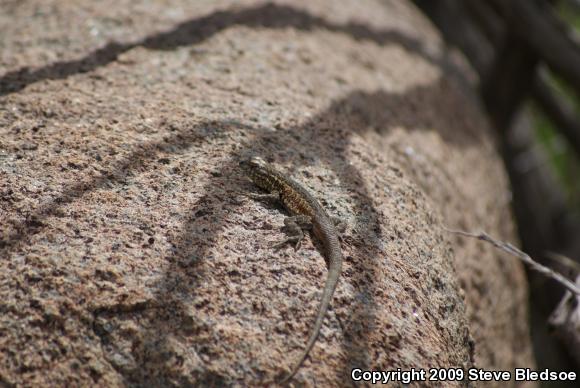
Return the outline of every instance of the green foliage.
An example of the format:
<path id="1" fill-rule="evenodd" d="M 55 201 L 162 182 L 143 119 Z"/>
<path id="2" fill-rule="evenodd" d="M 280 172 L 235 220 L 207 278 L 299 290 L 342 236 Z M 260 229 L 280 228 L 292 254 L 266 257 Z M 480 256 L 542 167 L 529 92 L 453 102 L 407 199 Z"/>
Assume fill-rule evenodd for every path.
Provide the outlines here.
<path id="1" fill-rule="evenodd" d="M 575 153 L 566 140 L 560 135 L 555 126 L 543 113 L 538 107 L 533 106 L 532 113 L 534 119 L 534 123 L 536 138 L 547 154 L 551 164 L 556 174 L 564 186 L 570 205 L 575 208 L 580 210 L 580 158 Z"/>
<path id="2" fill-rule="evenodd" d="M 566 190 L 570 205 L 580 210 L 580 155 L 577 155 L 562 135 L 560 135 L 554 123 L 549 120 L 536 105 L 532 108 L 536 137 L 539 142 L 546 152 L 553 168 Z M 560 16 L 564 23 L 576 32 L 580 31 L 580 7 L 571 1 L 559 1 L 554 3 L 556 12 Z M 550 86 L 563 98 L 572 103 L 580 118 L 580 94 L 572 89 L 561 79 L 555 75 L 550 73 L 549 76 Z"/>
<path id="3" fill-rule="evenodd" d="M 580 9 L 578 5 L 574 5 L 569 1 L 560 1 L 556 3 L 556 11 L 559 16 L 569 25 L 578 30 L 580 30 Z"/>

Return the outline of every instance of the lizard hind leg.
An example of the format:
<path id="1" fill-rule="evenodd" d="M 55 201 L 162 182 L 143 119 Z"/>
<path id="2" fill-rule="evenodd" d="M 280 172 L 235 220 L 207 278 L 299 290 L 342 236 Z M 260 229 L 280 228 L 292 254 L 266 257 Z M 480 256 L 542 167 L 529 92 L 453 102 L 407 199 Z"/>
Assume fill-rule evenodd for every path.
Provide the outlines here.
<path id="1" fill-rule="evenodd" d="M 347 223 L 340 218 L 338 217 L 332 216 L 330 217 L 336 229 L 339 234 L 344 234 L 342 233 L 346 232 L 347 227 Z"/>
<path id="2" fill-rule="evenodd" d="M 294 249 L 297 250 L 299 249 L 304 236 L 303 230 L 308 230 L 312 229 L 311 219 L 309 216 L 301 215 L 294 216 L 285 218 L 284 223 L 282 230 L 287 236 L 284 240 L 272 246 L 276 249 L 280 249 L 285 245 L 289 243 L 294 245 Z"/>

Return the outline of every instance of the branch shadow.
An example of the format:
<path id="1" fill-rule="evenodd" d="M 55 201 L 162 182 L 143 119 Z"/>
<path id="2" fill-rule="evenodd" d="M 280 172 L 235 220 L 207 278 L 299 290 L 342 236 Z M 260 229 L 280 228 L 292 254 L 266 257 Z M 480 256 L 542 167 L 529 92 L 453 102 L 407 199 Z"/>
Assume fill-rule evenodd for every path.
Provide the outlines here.
<path id="1" fill-rule="evenodd" d="M 155 159 L 160 152 L 167 152 L 168 148 L 176 152 L 187 149 L 197 144 L 201 144 L 209 137 L 218 136 L 222 133 L 236 129 L 247 128 L 245 124 L 233 120 L 229 121 L 205 121 L 179 131 L 174 131 L 168 136 L 160 140 L 138 144 L 133 151 L 126 156 L 115 162 L 107 170 L 101 169 L 105 173 L 96 174 L 90 179 L 76 182 L 65 187 L 57 197 L 42 204 L 29 214 L 23 222 L 12 224 L 12 232 L 0 238 L 0 255 L 7 257 L 21 244 L 28 244 L 33 236 L 45 229 L 46 225 L 44 220 L 49 217 L 57 215 L 62 208 L 88 193 L 106 186 L 115 185 L 123 183 L 133 170 Z M 212 129 L 207 131 L 207 127 Z"/>
<path id="2" fill-rule="evenodd" d="M 420 41 L 391 30 L 375 30 L 359 23 L 336 24 L 319 17 L 313 16 L 301 10 L 288 6 L 272 4 L 265 5 L 244 9 L 219 11 L 203 17 L 193 19 L 180 24 L 170 31 L 152 35 L 134 43 L 111 42 L 80 59 L 58 62 L 33 70 L 26 67 L 6 73 L 0 79 L 0 96 L 17 92 L 29 85 L 40 81 L 64 79 L 76 74 L 89 72 L 109 64 L 117 60 L 118 56 L 136 47 L 143 47 L 155 50 L 171 50 L 179 47 L 199 44 L 225 29 L 235 26 L 261 27 L 274 29 L 293 28 L 305 31 L 321 29 L 348 35 L 358 40 L 369 41 L 382 45 L 395 44 L 420 55 L 432 63 L 442 63 L 439 59 L 435 58 L 424 49 Z"/>

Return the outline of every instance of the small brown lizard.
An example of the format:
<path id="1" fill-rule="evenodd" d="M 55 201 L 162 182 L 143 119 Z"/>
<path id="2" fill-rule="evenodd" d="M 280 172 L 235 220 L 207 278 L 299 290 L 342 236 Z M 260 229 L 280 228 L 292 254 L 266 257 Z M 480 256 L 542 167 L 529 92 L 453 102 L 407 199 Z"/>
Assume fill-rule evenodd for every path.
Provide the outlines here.
<path id="1" fill-rule="evenodd" d="M 272 199 L 280 201 L 292 216 L 285 219 L 285 231 L 290 235 L 279 246 L 289 242 L 294 243 L 297 249 L 303 237 L 302 229 L 310 223 L 314 234 L 323 244 L 328 261 L 328 273 L 319 307 L 317 316 L 306 346 L 294 367 L 289 374 L 280 383 L 285 383 L 293 377 L 311 350 L 318 336 L 341 272 L 343 258 L 335 223 L 316 199 L 301 184 L 274 168 L 262 159 L 258 157 L 253 157 L 248 160 L 242 161 L 240 165 L 255 184 L 270 193 L 261 195 L 255 195 L 251 197 Z"/>

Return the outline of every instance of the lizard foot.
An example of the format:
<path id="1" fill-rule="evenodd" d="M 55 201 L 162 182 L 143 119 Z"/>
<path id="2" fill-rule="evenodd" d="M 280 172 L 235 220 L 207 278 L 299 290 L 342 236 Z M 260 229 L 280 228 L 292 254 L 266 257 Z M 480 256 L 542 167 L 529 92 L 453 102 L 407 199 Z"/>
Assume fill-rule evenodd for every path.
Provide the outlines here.
<path id="1" fill-rule="evenodd" d="M 338 235 L 339 241 L 343 242 L 343 236 L 346 231 L 347 227 L 347 223 L 338 217 L 332 216 L 330 217 L 334 224 Z"/>

